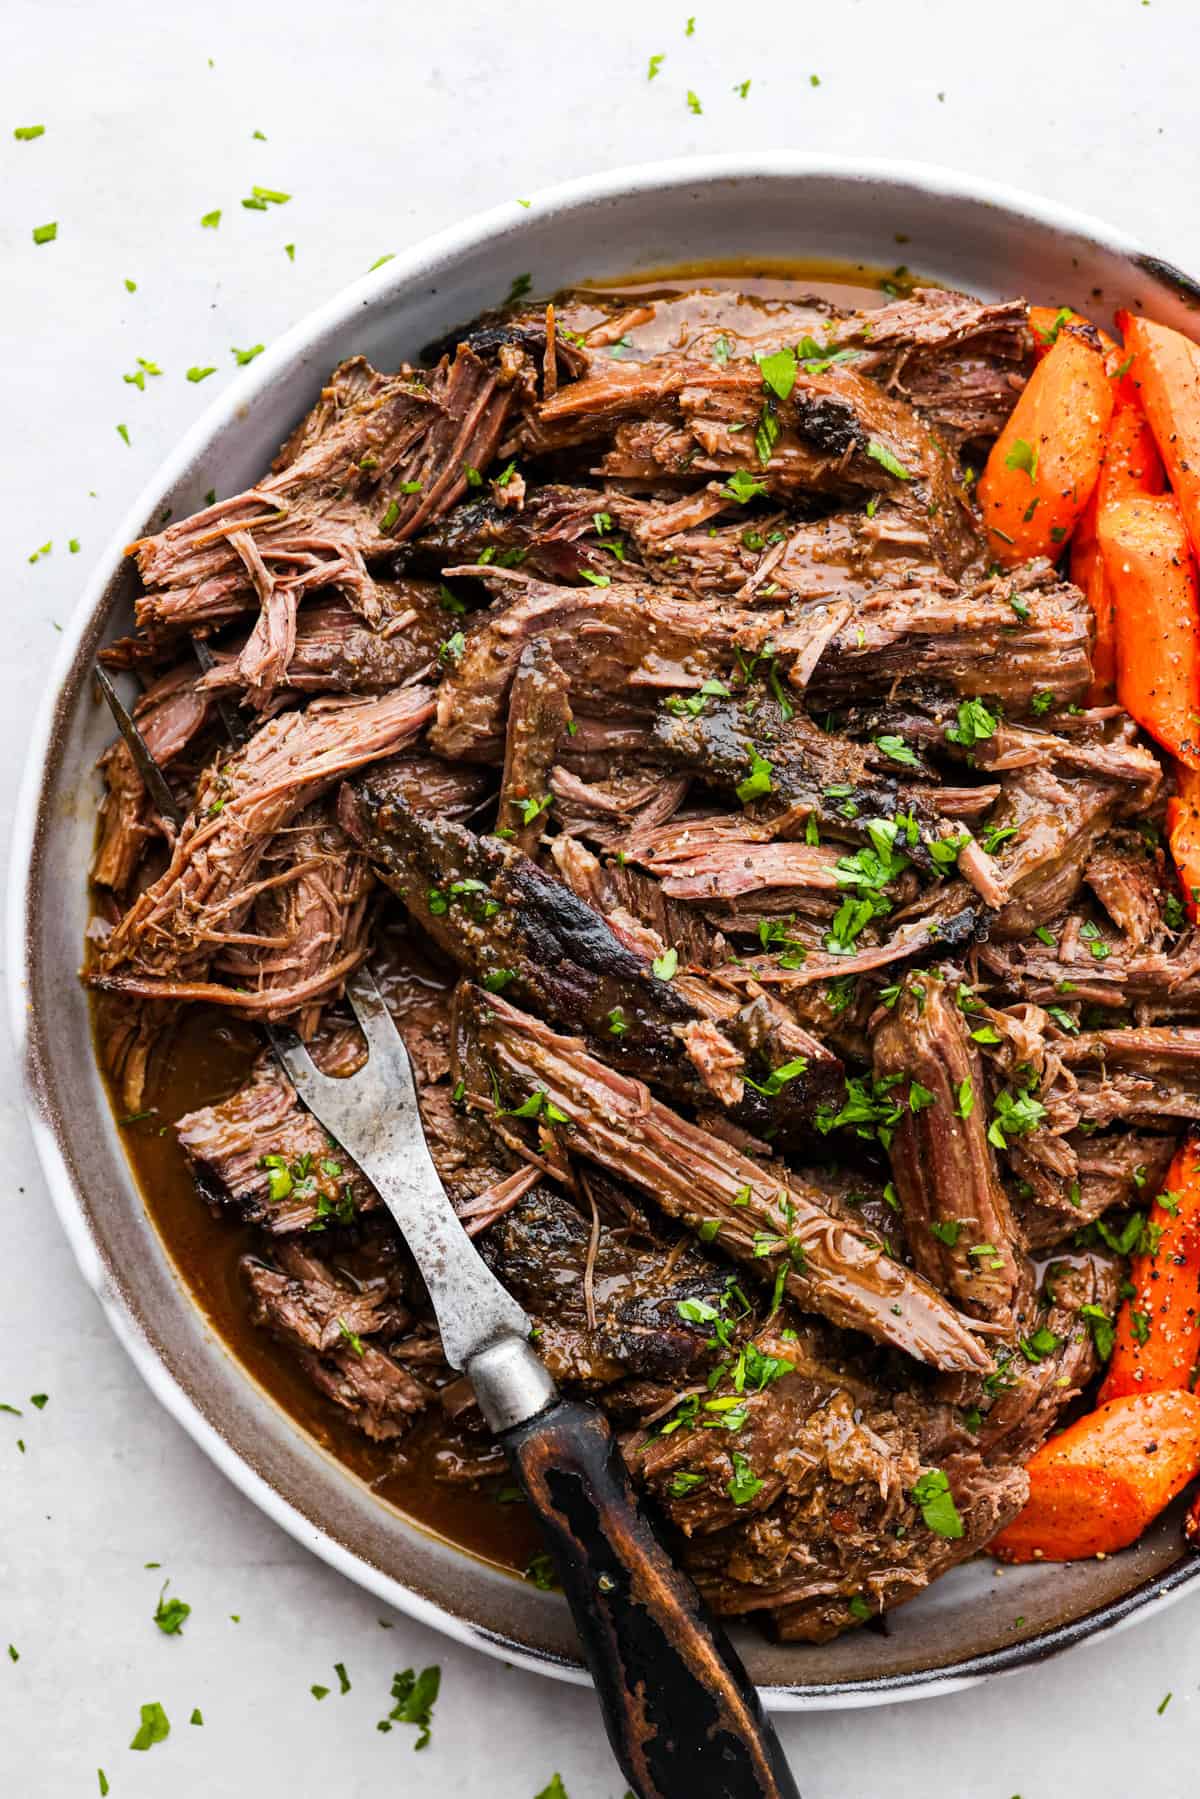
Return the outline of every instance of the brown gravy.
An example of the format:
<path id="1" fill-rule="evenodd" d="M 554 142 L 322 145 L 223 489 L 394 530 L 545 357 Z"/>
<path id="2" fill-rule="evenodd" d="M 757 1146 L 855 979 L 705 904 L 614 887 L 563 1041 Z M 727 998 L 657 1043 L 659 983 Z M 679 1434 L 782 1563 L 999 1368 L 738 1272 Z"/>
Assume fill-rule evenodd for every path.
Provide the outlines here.
<path id="1" fill-rule="evenodd" d="M 419 1423 L 400 1448 L 373 1444 L 342 1419 L 335 1405 L 318 1396 L 282 1348 L 251 1322 L 238 1266 L 240 1258 L 259 1244 L 255 1229 L 215 1215 L 198 1195 L 171 1125 L 182 1114 L 228 1097 L 243 1082 L 260 1044 L 254 1030 L 217 1007 L 187 1007 L 178 1030 L 162 1061 L 153 1114 L 121 1125 L 129 1160 L 149 1214 L 173 1266 L 216 1331 L 250 1374 L 296 1422 L 378 1495 L 414 1521 L 470 1552 L 506 1569 L 523 1570 L 541 1543 L 537 1528 L 519 1504 L 507 1503 L 507 1482 L 494 1479 L 473 1487 L 434 1479 L 435 1422 Z M 680 295 L 699 284 L 714 293 L 686 310 L 678 300 L 665 307 L 664 336 L 720 326 L 738 331 L 737 292 L 768 300 L 813 295 L 842 306 L 876 306 L 913 283 L 909 271 L 824 263 L 743 263 L 730 260 L 659 271 L 630 281 L 595 283 L 589 291 L 629 301 Z M 422 987 L 450 984 L 451 972 L 436 966 L 399 931 L 389 934 L 389 979 L 399 1011 L 419 1004 Z"/>

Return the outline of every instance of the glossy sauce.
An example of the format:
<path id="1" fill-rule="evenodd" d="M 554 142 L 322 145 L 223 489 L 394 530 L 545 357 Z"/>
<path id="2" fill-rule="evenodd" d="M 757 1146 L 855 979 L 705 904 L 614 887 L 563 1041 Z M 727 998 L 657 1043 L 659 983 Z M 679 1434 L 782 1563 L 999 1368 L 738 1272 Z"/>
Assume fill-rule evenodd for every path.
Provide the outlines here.
<path id="1" fill-rule="evenodd" d="M 243 1255 L 262 1249 L 261 1233 L 223 1213 L 217 1217 L 197 1192 L 171 1124 L 185 1113 L 227 1098 L 243 1083 L 261 1044 L 254 1030 L 218 1007 L 186 1007 L 173 1041 L 160 1063 L 153 1114 L 121 1126 L 126 1149 L 150 1217 L 178 1274 L 223 1340 L 251 1375 L 304 1429 L 360 1479 L 407 1516 L 470 1552 L 505 1568 L 524 1569 L 541 1538 L 522 1506 L 502 1502 L 508 1482 L 500 1477 L 475 1486 L 435 1479 L 436 1458 L 447 1437 L 441 1418 L 423 1418 L 400 1446 L 373 1444 L 347 1422 L 336 1405 L 320 1396 L 298 1370 L 288 1351 L 251 1322 L 238 1264 Z M 655 332 L 642 335 L 631 355 L 650 353 L 719 327 L 737 335 L 751 323 L 734 298 L 739 291 L 766 300 L 814 296 L 844 307 L 877 306 L 912 283 L 908 271 L 824 263 L 743 263 L 727 261 L 670 269 L 575 291 L 628 302 L 668 299 L 655 321 Z M 397 923 L 373 964 L 378 975 L 385 960 L 390 1004 L 400 1017 L 422 1004 L 422 996 L 451 986 L 453 973 Z M 699 285 L 713 292 L 686 308 L 674 298 Z"/>

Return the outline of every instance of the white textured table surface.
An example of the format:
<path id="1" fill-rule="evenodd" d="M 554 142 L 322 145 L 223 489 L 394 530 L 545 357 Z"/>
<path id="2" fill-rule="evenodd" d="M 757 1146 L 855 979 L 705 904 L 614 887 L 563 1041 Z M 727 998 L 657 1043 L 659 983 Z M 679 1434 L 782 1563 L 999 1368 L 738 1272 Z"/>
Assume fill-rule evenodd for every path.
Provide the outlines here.
<path id="1" fill-rule="evenodd" d="M 6 834 L 29 721 L 83 573 L 139 485 L 219 383 L 237 379 L 229 346 L 266 342 L 370 262 L 467 212 L 571 175 L 645 159 L 762 146 L 937 160 L 1049 194 L 1111 218 L 1184 267 L 1199 268 L 1195 92 L 1200 15 L 1194 0 L 1090 0 L 1088 7 L 972 8 L 957 0 L 703 7 L 685 38 L 685 4 L 614 0 L 601 9 L 530 0 L 503 7 L 263 0 L 177 8 L 135 0 L 8 0 L 0 81 L 0 325 L 5 367 L 0 472 L 0 567 L 4 568 L 0 809 Z M 20 1420 L 0 1413 L 0 1794 L 41 1799 L 95 1794 L 102 1766 L 115 1799 L 436 1795 L 532 1799 L 559 1770 L 571 1799 L 618 1799 L 623 1785 L 607 1756 L 590 1695 L 505 1669 L 398 1617 L 381 1630 L 378 1605 L 297 1547 L 226 1483 L 142 1387 L 77 1274 L 45 1195 L 5 1045 L 0 1117 L 7 1225 L 0 1265 L 0 1400 L 24 1409 Z M 783 1720 L 806 1799 L 1038 1799 L 1074 1791 L 1098 1799 L 1195 1794 L 1200 1717 L 1200 1609 L 1188 1602 L 1110 1642 L 954 1697 L 868 1712 Z M 377 1734 L 394 1669 L 439 1662 L 444 1675 L 431 1747 L 414 1757 L 409 1730 Z M 150 1623 L 159 1583 L 155 1560 L 194 1609 L 183 1637 L 169 1641 Z M 171 1739 L 144 1755 L 128 1750 L 141 1703 L 154 1699 L 172 1718 Z M 237 205 L 252 183 L 288 190 L 291 204 L 262 214 Z M 142 392 L 120 380 L 141 356 L 164 369 Z M 31 227 L 58 220 L 58 241 L 35 248 Z M 183 372 L 209 362 L 220 372 L 199 388 Z M 45 136 L 16 143 L 12 127 L 37 123 Z M 346 1663 L 353 1691 L 338 1695 L 334 1662 Z M 658 79 L 645 79 L 650 54 L 666 53 Z M 201 215 L 219 206 L 220 229 L 200 229 Z"/>

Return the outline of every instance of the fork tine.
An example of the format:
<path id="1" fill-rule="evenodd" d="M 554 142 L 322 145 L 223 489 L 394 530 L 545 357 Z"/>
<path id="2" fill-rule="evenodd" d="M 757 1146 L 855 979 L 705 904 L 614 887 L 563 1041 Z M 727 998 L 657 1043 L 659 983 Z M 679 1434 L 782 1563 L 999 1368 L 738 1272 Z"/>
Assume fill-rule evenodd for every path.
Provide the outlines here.
<path id="1" fill-rule="evenodd" d="M 378 1078 L 396 1083 L 406 1095 L 413 1086 L 411 1066 L 406 1047 L 375 981 L 365 964 L 347 979 L 345 994 L 368 1044 L 372 1069 Z"/>
<path id="2" fill-rule="evenodd" d="M 325 1084 L 328 1079 L 317 1067 L 308 1050 L 295 1033 L 289 1029 L 283 1029 L 268 1021 L 262 1021 L 262 1028 L 277 1059 L 285 1070 L 300 1097 L 304 1099 Z"/>

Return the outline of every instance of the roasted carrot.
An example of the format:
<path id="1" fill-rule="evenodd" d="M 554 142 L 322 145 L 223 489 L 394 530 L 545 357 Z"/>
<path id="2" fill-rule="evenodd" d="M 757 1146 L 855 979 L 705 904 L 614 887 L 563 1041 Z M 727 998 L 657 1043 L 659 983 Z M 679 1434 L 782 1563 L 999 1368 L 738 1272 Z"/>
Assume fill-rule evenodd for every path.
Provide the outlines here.
<path id="1" fill-rule="evenodd" d="M 1129 373 L 1152 429 L 1195 553 L 1200 554 L 1200 348 L 1180 333 L 1138 316 L 1121 313 L 1117 317 L 1131 361 Z"/>
<path id="2" fill-rule="evenodd" d="M 1085 592 L 1095 619 L 1095 641 L 1093 653 L 1093 680 L 1086 699 L 1089 706 L 1110 703 L 1116 694 L 1116 630 L 1111 593 L 1099 547 L 1096 525 L 1100 509 L 1121 499 L 1139 494 L 1161 495 L 1166 480 L 1150 426 L 1135 398 L 1123 397 L 1119 390 L 1105 447 L 1103 465 L 1091 499 L 1080 518 L 1071 541 L 1070 572 L 1072 581 Z"/>
<path id="3" fill-rule="evenodd" d="M 1200 772 L 1176 762 L 1175 771 L 1176 794 L 1167 802 L 1166 819 L 1169 845 L 1183 891 L 1185 907 L 1192 922 L 1200 922 Z"/>
<path id="4" fill-rule="evenodd" d="M 1067 327 L 1094 329 L 1106 356 L 1120 358 L 1119 348 L 1111 337 L 1102 330 L 1093 326 L 1086 318 L 1066 307 L 1030 306 L 1028 310 L 1028 321 L 1036 355 L 1039 359 L 1045 356 L 1056 341 L 1061 331 Z"/>
<path id="5" fill-rule="evenodd" d="M 1145 1229 L 1148 1246 L 1131 1258 L 1129 1279 L 1134 1291 L 1124 1301 L 1118 1314 L 1113 1352 L 1097 1399 L 1100 1404 L 1127 1394 L 1177 1388 L 1194 1391 L 1200 1359 L 1200 1138 L 1185 1143 L 1172 1160 L 1163 1188 L 1149 1211 Z"/>
<path id="6" fill-rule="evenodd" d="M 1176 758 L 1191 767 L 1200 767 L 1200 601 L 1189 541 L 1173 496 L 1122 499 L 1103 508 L 1097 520 L 1098 536 L 1115 612 L 1118 698 L 1130 715 Z"/>
<path id="7" fill-rule="evenodd" d="M 1113 385 L 1106 370 L 1102 352 L 1087 339 L 1093 334 L 1063 330 L 1035 369 L 990 454 L 978 490 L 991 555 L 1008 567 L 1037 556 L 1057 557 L 1073 531 L 1096 486 L 1114 403 Z"/>
<path id="8" fill-rule="evenodd" d="M 1161 1391 L 1117 1398 L 1084 1416 L 1042 1447 L 1026 1465 L 1031 1484 L 1030 1499 L 1020 1514 L 989 1545 L 991 1552 L 1006 1561 L 1067 1560 L 1114 1552 L 1130 1544 L 1200 1470 L 1200 1398 L 1181 1390 Z"/>

